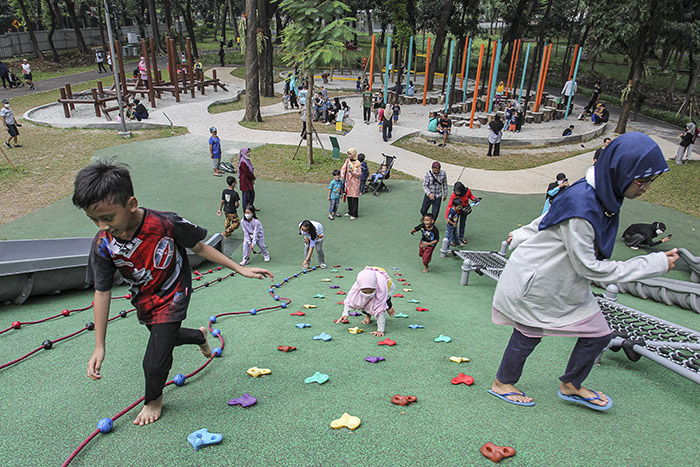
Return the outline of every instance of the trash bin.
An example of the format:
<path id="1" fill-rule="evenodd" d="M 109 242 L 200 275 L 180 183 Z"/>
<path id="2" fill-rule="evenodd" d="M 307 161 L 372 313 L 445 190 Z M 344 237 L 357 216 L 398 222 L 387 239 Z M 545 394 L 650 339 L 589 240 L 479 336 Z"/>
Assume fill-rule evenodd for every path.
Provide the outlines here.
<path id="1" fill-rule="evenodd" d="M 340 160 L 340 149 L 338 141 L 336 137 L 332 136 L 330 136 L 330 140 L 333 148 L 332 157 L 332 158 L 336 160 Z"/>

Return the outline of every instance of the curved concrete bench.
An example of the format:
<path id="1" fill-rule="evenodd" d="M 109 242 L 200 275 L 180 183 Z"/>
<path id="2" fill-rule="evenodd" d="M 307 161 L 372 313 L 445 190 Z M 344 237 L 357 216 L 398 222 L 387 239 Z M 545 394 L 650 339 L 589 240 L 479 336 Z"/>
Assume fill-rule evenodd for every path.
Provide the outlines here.
<path id="1" fill-rule="evenodd" d="M 541 146 L 565 143 L 568 144 L 589 141 L 603 134 L 607 127 L 607 122 L 587 132 L 565 137 L 524 138 L 512 139 L 504 137 L 501 142 L 501 146 L 511 147 L 530 146 Z M 448 141 L 483 145 L 488 143 L 488 136 L 483 136 L 456 134 L 453 132 L 448 136 Z M 429 139 L 433 139 L 437 137 L 443 137 L 439 133 L 426 131 L 419 131 L 420 136 Z"/>

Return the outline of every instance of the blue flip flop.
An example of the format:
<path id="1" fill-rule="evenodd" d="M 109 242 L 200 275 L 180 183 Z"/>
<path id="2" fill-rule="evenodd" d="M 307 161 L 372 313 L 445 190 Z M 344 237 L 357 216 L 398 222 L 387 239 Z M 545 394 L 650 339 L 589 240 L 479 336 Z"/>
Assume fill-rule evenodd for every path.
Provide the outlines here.
<path id="1" fill-rule="evenodd" d="M 602 406 L 595 404 L 589 401 L 596 400 L 602 400 L 599 392 L 593 391 L 596 395 L 595 397 L 586 398 L 576 395 L 569 395 L 563 394 L 559 389 L 558 395 L 561 399 L 583 405 L 591 409 L 599 411 L 607 411 L 612 407 L 613 403 L 612 399 L 608 395 L 608 400 L 607 404 Z"/>
<path id="2" fill-rule="evenodd" d="M 525 393 L 521 392 L 513 392 L 502 394 L 497 393 L 491 390 L 488 390 L 488 394 L 489 393 L 507 402 L 515 405 L 526 406 L 535 406 L 535 401 L 525 402 L 521 402 L 508 399 L 507 400 L 507 396 L 515 395 L 519 395 L 525 397 L 526 397 Z"/>

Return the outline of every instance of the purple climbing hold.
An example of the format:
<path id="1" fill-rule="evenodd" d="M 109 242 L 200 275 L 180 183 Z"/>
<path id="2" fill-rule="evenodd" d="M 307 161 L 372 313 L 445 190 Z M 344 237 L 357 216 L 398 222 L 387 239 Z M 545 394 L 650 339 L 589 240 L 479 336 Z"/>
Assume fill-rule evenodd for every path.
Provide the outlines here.
<path id="1" fill-rule="evenodd" d="M 361 312 L 357 312 L 353 311 L 348 313 L 350 314 L 348 315 L 353 316 L 359 316 L 363 314 Z"/>
<path id="2" fill-rule="evenodd" d="M 331 285 L 330 288 L 333 289 L 338 289 L 341 287 L 338 285 Z"/>
<path id="3" fill-rule="evenodd" d="M 236 405 L 240 405 L 242 407 L 249 407 L 257 403 L 258 399 L 254 397 L 249 395 L 248 393 L 244 393 L 242 397 L 232 399 L 228 401 L 228 405 L 232 406 Z"/>
<path id="4" fill-rule="evenodd" d="M 386 359 L 383 357 L 367 357 L 364 359 L 368 362 L 373 363 L 377 363 L 381 361 L 383 361 Z"/>

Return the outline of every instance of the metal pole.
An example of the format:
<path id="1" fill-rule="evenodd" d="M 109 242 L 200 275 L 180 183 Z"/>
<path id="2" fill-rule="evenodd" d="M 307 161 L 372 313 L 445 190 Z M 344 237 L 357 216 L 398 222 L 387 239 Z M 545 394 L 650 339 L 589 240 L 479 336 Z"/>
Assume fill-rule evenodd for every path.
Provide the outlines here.
<path id="1" fill-rule="evenodd" d="M 582 48 L 578 48 L 578 53 L 575 68 L 573 74 L 573 80 L 571 90 L 569 97 L 567 101 L 567 105 L 565 113 L 564 120 L 566 120 L 569 114 L 570 107 L 572 98 L 573 98 L 576 80 L 580 60 L 582 53 Z"/>
<path id="2" fill-rule="evenodd" d="M 528 43 L 524 63 L 523 73 L 522 74 L 520 90 L 518 98 L 518 104 L 519 102 L 520 104 L 523 91 L 525 78 L 527 69 L 527 65 L 528 63 L 531 44 Z"/>
<path id="3" fill-rule="evenodd" d="M 469 37 L 467 47 L 467 56 L 465 61 L 466 63 L 466 68 L 463 75 L 464 80 L 463 95 L 463 103 L 465 103 L 467 94 L 468 83 L 468 79 L 470 60 L 472 41 Z"/>
<path id="4" fill-rule="evenodd" d="M 414 38 L 412 35 L 410 38 L 408 57 L 408 64 L 406 82 L 406 88 L 405 95 L 408 96 L 408 86 L 410 78 L 412 61 L 413 50 Z"/>
<path id="5" fill-rule="evenodd" d="M 392 38 L 390 35 L 387 40 L 386 59 L 385 71 L 384 94 L 384 103 L 388 103 L 388 88 L 389 76 L 390 76 L 389 72 L 389 68 L 391 55 L 391 42 Z"/>
<path id="6" fill-rule="evenodd" d="M 116 57 L 114 49 L 114 42 L 111 24 L 108 4 L 107 0 L 103 0 L 105 8 L 105 18 L 107 25 L 108 35 L 110 46 L 110 52 L 113 64 L 113 72 L 118 104 L 119 108 L 119 113 L 122 129 L 119 133 L 119 136 L 130 137 L 131 133 L 126 129 L 126 125 L 122 100 L 121 87 L 118 77 L 116 64 L 114 62 L 115 57 Z"/>
<path id="7" fill-rule="evenodd" d="M 424 83 L 424 88 L 422 105 L 424 106 L 426 105 L 427 87 L 426 85 L 427 81 L 428 71 L 429 69 L 430 55 L 431 37 L 428 37 L 426 56 L 425 72 Z"/>
<path id="8" fill-rule="evenodd" d="M 448 70 L 448 76 L 446 96 L 445 105 L 445 112 L 447 113 L 449 108 L 450 102 L 450 93 L 452 85 L 452 70 L 453 60 L 455 41 L 453 38 L 451 41 L 449 61 Z"/>

